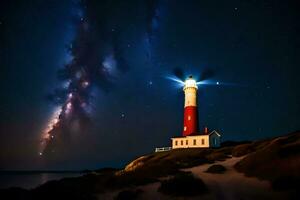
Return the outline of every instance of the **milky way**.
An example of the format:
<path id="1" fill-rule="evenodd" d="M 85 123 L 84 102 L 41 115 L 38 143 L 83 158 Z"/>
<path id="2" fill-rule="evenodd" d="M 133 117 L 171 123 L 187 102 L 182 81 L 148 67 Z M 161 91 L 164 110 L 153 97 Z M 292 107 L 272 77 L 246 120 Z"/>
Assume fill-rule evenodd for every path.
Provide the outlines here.
<path id="1" fill-rule="evenodd" d="M 79 134 L 82 135 L 86 134 L 91 126 L 91 122 L 90 113 L 93 95 L 92 90 L 99 89 L 106 91 L 111 88 L 116 80 L 116 74 L 126 73 L 130 68 L 124 55 L 124 50 L 122 40 L 122 30 L 117 27 L 121 26 L 117 24 L 110 24 L 109 20 L 110 11 L 118 7 L 122 7 L 123 1 L 115 1 L 112 7 L 111 1 L 86 1 L 78 2 L 79 8 L 74 17 L 75 37 L 68 47 L 68 52 L 71 59 L 63 68 L 58 71 L 58 77 L 62 82 L 62 86 L 56 89 L 52 94 L 48 95 L 48 99 L 52 102 L 58 105 L 50 119 L 42 135 L 39 155 L 48 157 L 62 151 L 67 148 L 67 145 L 74 136 Z M 158 24 L 158 0 L 149 0 L 146 5 L 145 32 L 148 42 L 148 46 L 150 46 L 156 29 Z"/>

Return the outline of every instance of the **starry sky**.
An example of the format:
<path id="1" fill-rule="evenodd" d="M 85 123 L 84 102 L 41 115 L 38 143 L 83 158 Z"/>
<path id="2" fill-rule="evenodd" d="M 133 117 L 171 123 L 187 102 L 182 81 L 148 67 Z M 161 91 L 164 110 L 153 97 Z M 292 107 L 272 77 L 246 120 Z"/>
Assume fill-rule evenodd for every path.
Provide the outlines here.
<path id="1" fill-rule="evenodd" d="M 192 74 L 198 80 L 207 71 L 211 72 L 206 81 L 220 84 L 200 85 L 198 92 L 199 126 L 217 130 L 223 136 L 222 140 L 253 140 L 285 134 L 300 129 L 299 50 L 299 14 L 295 1 L 263 0 L 228 0 L 224 1 L 206 0 L 165 0 L 95 1 L 91 0 L 79 1 L 32 0 L 28 1 L 0 1 L 0 92 L 0 169 L 91 169 L 109 166 L 119 167 L 136 157 L 153 151 L 155 147 L 170 146 L 170 137 L 181 135 L 183 120 L 183 95 L 182 86 L 167 77 L 176 77 L 178 70 L 184 79 Z M 41 135 L 57 108 L 63 108 L 69 100 L 62 100 L 61 95 L 53 94 L 59 88 L 64 88 L 65 80 L 61 80 L 59 73 L 67 68 L 77 57 L 86 66 L 89 88 L 80 93 L 88 105 L 84 110 L 89 119 L 88 130 L 71 132 L 71 135 L 60 142 L 55 155 L 47 159 L 47 155 L 39 156 Z M 51 147 L 52 151 L 56 150 L 56 142 Z M 66 126 L 73 130 L 78 126 Z M 66 95 L 70 94 L 69 88 Z"/>

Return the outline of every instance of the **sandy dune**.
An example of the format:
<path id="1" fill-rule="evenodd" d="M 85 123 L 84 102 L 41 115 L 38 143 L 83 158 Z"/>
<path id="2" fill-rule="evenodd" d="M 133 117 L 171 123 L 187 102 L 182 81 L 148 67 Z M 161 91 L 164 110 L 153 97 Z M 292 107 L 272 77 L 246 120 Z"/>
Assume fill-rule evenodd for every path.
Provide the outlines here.
<path id="1" fill-rule="evenodd" d="M 234 157 L 223 161 L 217 162 L 214 164 L 220 164 L 227 168 L 227 171 L 223 174 L 214 174 L 203 172 L 213 164 L 206 164 L 183 170 L 184 171 L 190 171 L 197 177 L 201 178 L 205 183 L 211 191 L 212 199 L 221 199 L 232 200 L 241 199 L 245 200 L 262 199 L 285 199 L 284 193 L 281 193 L 272 191 L 270 183 L 267 181 L 263 181 L 253 177 L 245 177 L 244 174 L 238 172 L 233 168 L 234 164 L 241 160 L 243 157 Z"/>
<path id="2" fill-rule="evenodd" d="M 223 174 L 213 174 L 204 172 L 212 164 L 206 164 L 198 166 L 192 168 L 182 169 L 184 171 L 189 171 L 193 173 L 197 177 L 201 178 L 209 188 L 210 192 L 204 195 L 196 197 L 172 197 L 164 195 L 157 191 L 161 183 L 158 182 L 135 188 L 126 188 L 129 189 L 139 189 L 143 190 L 143 193 L 139 195 L 138 199 L 147 200 L 169 200 L 173 199 L 182 200 L 194 200 L 198 199 L 209 200 L 219 199 L 224 200 L 254 200 L 261 199 L 285 199 L 285 194 L 281 192 L 276 192 L 272 191 L 270 183 L 253 177 L 245 177 L 244 174 L 238 172 L 233 168 L 234 164 L 241 160 L 243 157 L 236 158 L 235 156 L 224 161 L 220 161 L 213 164 L 221 164 L 226 167 L 227 171 Z M 100 195 L 98 199 L 113 199 L 121 190 L 112 192 Z"/>

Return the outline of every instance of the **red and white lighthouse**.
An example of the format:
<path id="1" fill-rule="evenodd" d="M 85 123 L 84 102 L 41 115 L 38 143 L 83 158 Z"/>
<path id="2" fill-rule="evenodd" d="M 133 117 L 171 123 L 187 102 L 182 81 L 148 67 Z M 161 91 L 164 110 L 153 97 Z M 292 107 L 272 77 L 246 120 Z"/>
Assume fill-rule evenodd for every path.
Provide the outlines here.
<path id="1" fill-rule="evenodd" d="M 194 134 L 198 132 L 198 119 L 197 100 L 197 91 L 198 89 L 196 81 L 191 77 L 193 76 L 189 76 L 189 77 L 185 82 L 183 90 L 185 95 L 184 110 L 184 121 L 183 132 L 183 136 L 188 136 Z"/>

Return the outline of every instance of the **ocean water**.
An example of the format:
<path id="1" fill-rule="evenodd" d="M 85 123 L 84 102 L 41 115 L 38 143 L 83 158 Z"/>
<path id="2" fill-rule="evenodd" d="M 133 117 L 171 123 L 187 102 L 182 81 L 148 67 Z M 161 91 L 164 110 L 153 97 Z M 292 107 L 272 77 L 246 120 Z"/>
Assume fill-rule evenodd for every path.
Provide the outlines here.
<path id="1" fill-rule="evenodd" d="M 58 180 L 63 178 L 72 177 L 76 177 L 81 176 L 84 174 L 76 173 L 9 173 L 5 174 L 0 174 L 0 187 L 1 189 L 5 188 L 14 187 L 19 187 L 27 189 L 31 189 L 36 187 L 51 180 Z"/>

